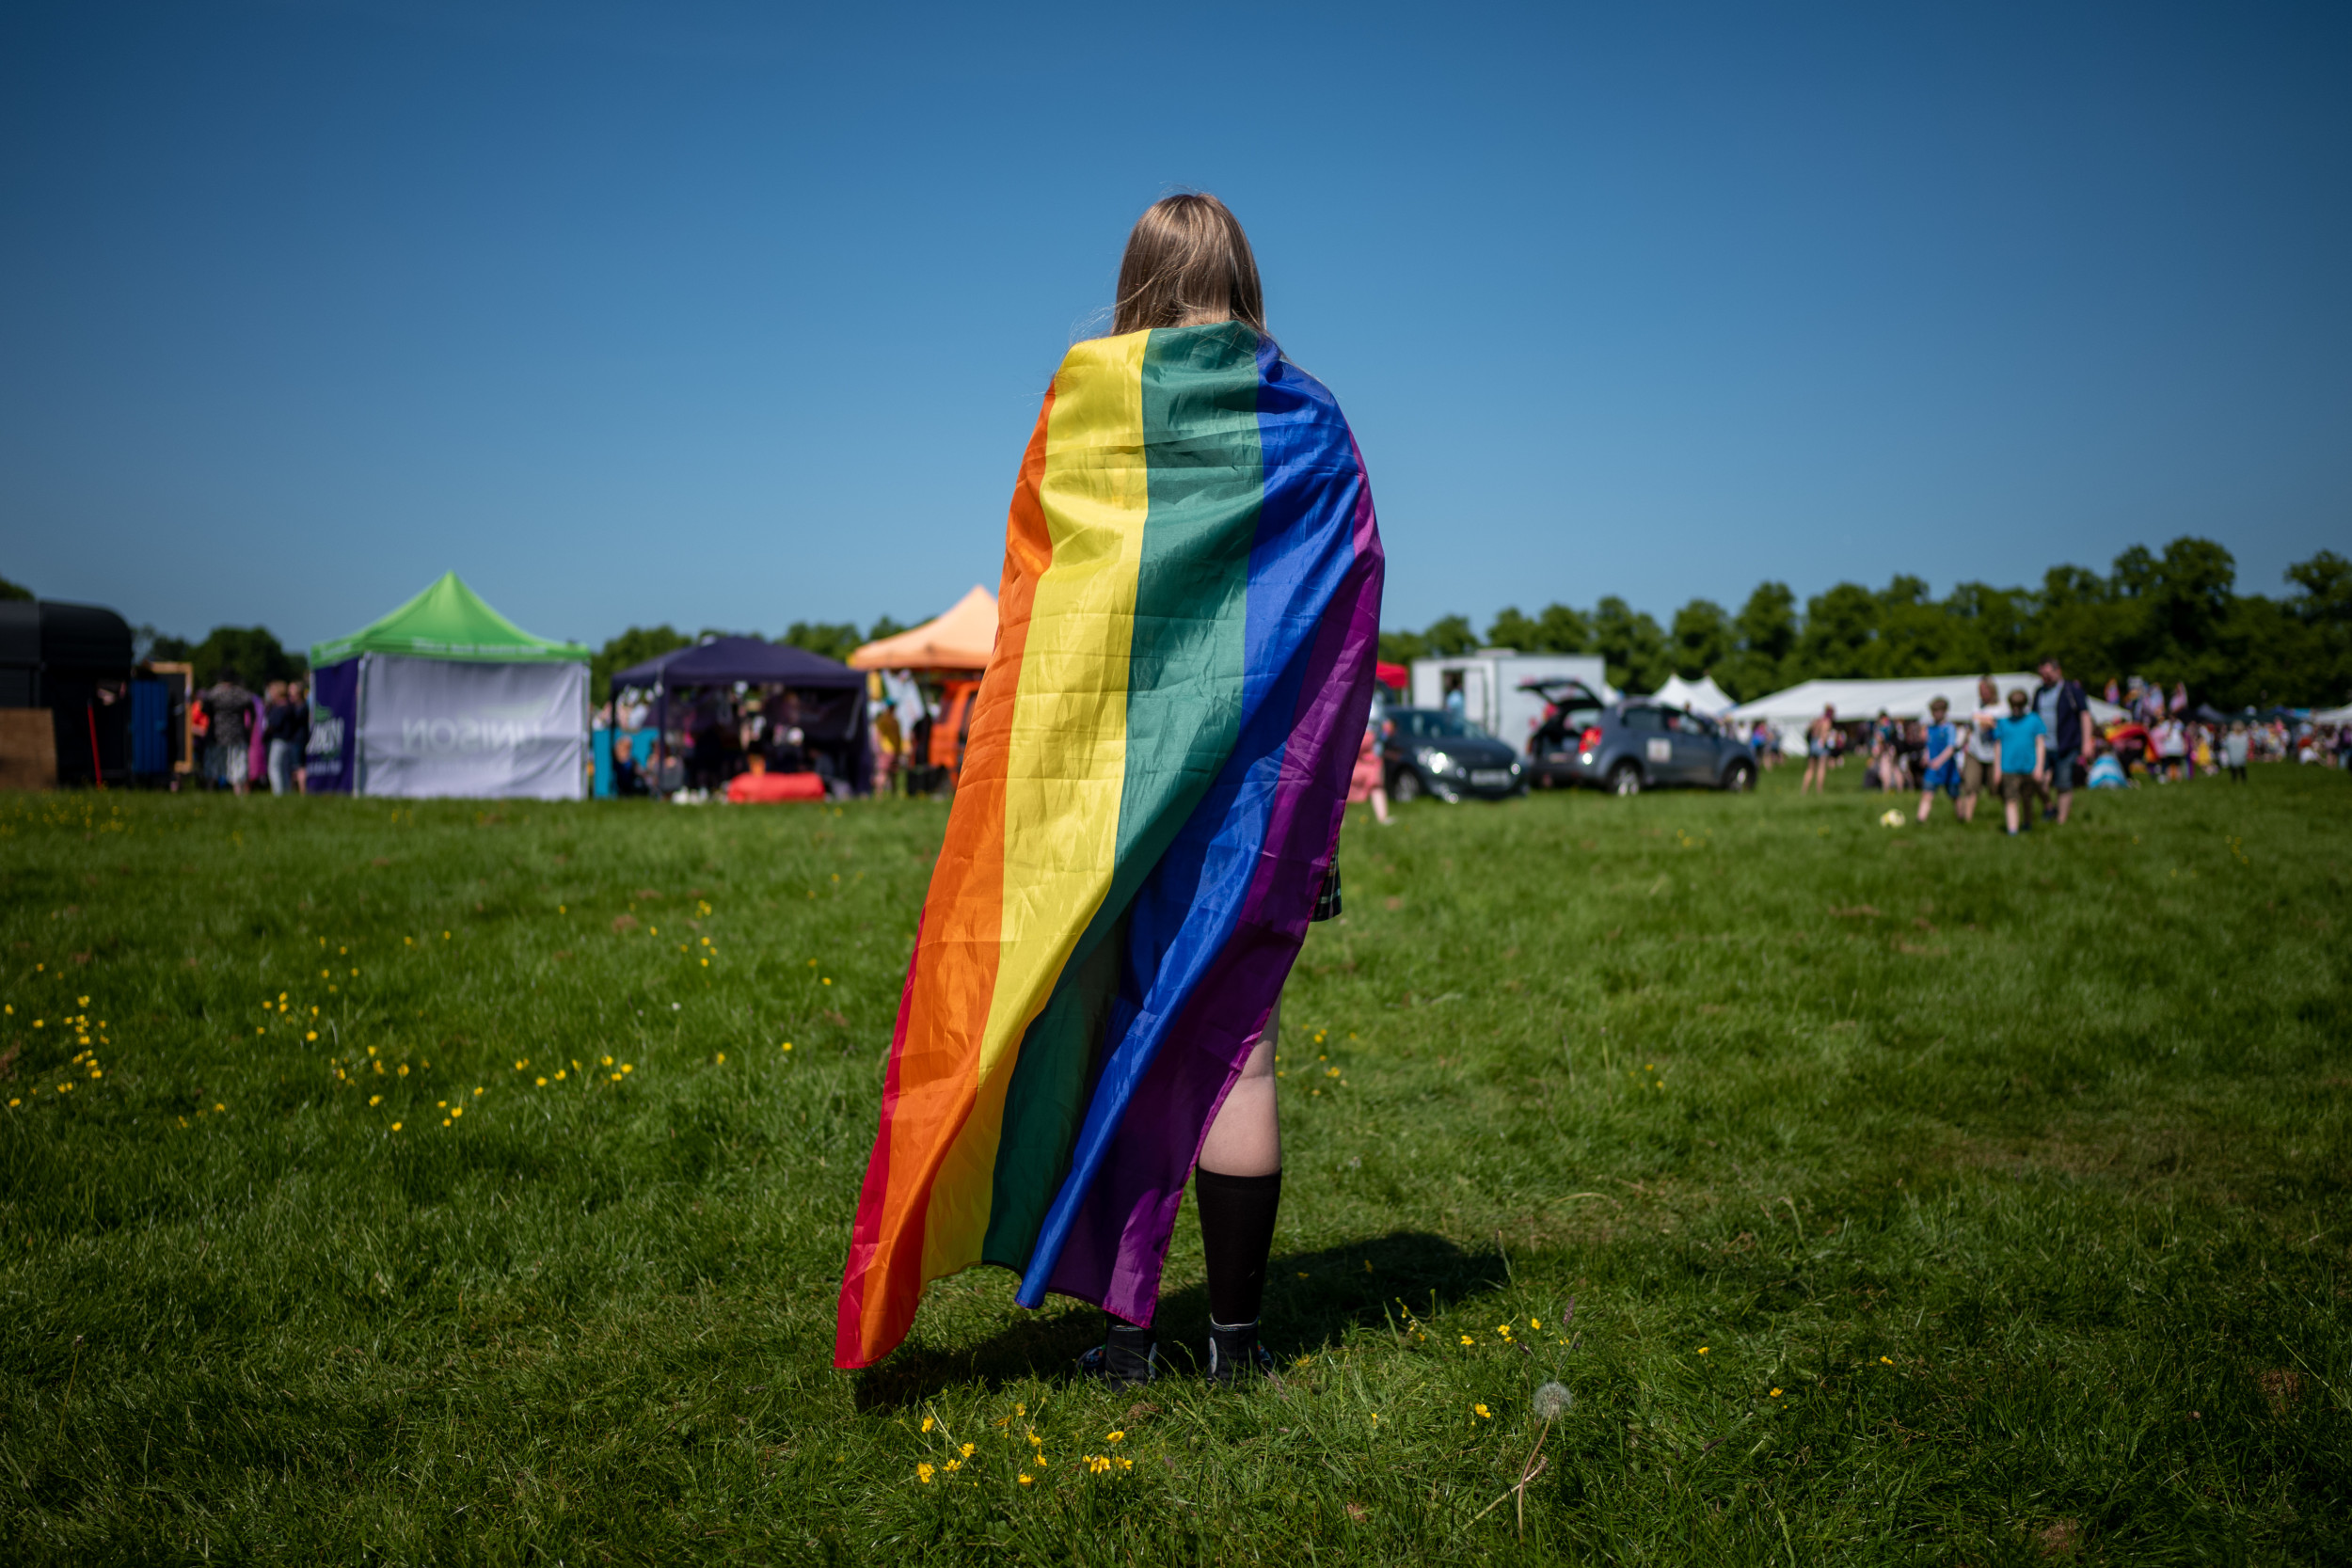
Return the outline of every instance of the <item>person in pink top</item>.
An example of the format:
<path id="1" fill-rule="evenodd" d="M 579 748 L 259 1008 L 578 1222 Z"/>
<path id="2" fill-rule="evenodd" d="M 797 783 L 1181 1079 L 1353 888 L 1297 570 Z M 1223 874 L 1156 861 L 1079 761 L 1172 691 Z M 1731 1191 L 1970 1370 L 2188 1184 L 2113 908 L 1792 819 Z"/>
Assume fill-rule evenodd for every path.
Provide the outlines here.
<path id="1" fill-rule="evenodd" d="M 1349 804 L 1370 800 L 1375 819 L 1381 826 L 1391 825 L 1391 819 L 1385 786 L 1384 763 L 1380 748 L 1385 721 L 1375 715 L 1367 725 L 1352 773 L 1347 800 Z"/>

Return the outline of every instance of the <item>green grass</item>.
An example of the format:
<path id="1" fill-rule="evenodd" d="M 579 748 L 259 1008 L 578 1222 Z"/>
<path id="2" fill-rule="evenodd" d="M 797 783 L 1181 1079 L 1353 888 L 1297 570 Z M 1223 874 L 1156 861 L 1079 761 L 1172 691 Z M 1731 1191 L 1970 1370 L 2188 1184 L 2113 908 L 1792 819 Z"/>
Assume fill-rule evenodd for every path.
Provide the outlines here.
<path id="1" fill-rule="evenodd" d="M 909 1345 L 862 1377 L 830 1370 L 832 1311 L 909 940 L 946 811 L 933 803 L 746 809 L 47 796 L 0 802 L 6 1113 L 0 1130 L 0 1536 L 12 1561 L 1073 1561 L 2341 1562 L 2352 1558 L 2351 1003 L 2344 943 L 2352 779 L 2276 766 L 2253 778 L 2090 798 L 2066 832 L 1885 828 L 1848 770 L 1828 800 L 1799 800 L 1786 770 L 1756 797 L 1551 795 L 1348 825 L 1345 919 L 1315 928 L 1284 1004 L 1286 1193 L 1267 1320 L 1280 1381 L 1221 1398 L 1184 1375 L 1120 1396 L 1066 1375 L 1100 1319 L 1072 1305 L 1027 1315 L 989 1270 L 936 1286 Z M 1204 1334 L 1197 1230 L 1179 1225 L 1162 1324 L 1181 1354 Z M 1575 1404 L 1546 1431 L 1530 1398 L 1550 1378 Z M 103 1077 L 73 1064 L 84 1017 Z"/>

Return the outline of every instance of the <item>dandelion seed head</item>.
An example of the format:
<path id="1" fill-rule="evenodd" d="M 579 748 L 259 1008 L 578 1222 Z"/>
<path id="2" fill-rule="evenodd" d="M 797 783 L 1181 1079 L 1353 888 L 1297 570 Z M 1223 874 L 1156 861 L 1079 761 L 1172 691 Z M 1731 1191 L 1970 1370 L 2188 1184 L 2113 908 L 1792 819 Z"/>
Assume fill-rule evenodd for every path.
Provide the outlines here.
<path id="1" fill-rule="evenodd" d="M 1549 1422 L 1558 1419 L 1573 1407 L 1574 1393 L 1564 1385 L 1556 1381 L 1547 1381 L 1536 1389 L 1531 1401 L 1531 1409 L 1539 1419 Z"/>

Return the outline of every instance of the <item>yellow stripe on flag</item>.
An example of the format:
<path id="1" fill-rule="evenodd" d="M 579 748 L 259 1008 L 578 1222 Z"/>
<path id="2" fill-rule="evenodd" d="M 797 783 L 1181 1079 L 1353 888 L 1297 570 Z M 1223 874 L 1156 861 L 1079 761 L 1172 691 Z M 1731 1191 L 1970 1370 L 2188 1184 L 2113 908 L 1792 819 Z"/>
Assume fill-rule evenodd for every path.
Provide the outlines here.
<path id="1" fill-rule="evenodd" d="M 1113 873 L 1126 761 L 1129 663 L 1149 488 L 1143 421 L 1142 372 L 1148 331 L 1077 344 L 1063 360 L 1050 414 L 1041 499 L 1052 546 L 1051 564 L 1038 580 L 1011 721 L 1004 820 L 1003 909 L 1000 957 L 978 1062 L 976 1103 L 936 1175 L 926 1222 L 924 1275 L 936 1278 L 977 1261 L 986 1230 L 1004 1103 L 1019 1041 L 1043 1007 L 1071 953 L 1105 896 Z"/>

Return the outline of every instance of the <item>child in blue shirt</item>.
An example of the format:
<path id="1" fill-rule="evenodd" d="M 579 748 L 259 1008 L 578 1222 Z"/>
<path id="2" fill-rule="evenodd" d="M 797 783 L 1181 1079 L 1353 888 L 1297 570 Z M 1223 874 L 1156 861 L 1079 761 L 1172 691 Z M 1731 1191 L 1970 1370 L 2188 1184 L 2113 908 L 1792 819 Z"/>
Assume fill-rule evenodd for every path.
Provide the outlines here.
<path id="1" fill-rule="evenodd" d="M 2013 836 L 2020 832 L 2021 808 L 2030 800 L 2039 800 L 2046 770 L 2049 732 L 2040 714 L 2028 711 L 2028 699 L 2022 688 L 2009 692 L 2010 716 L 1995 721 L 1994 729 L 2000 752 L 2000 784 L 2008 832 Z"/>
<path id="2" fill-rule="evenodd" d="M 1959 731 L 1948 721 L 1948 703 L 1940 695 L 1930 704 L 1930 722 L 1926 731 L 1921 788 L 1916 820 L 1923 824 L 1929 820 L 1935 792 L 1939 787 L 1957 797 L 1960 788 Z"/>

